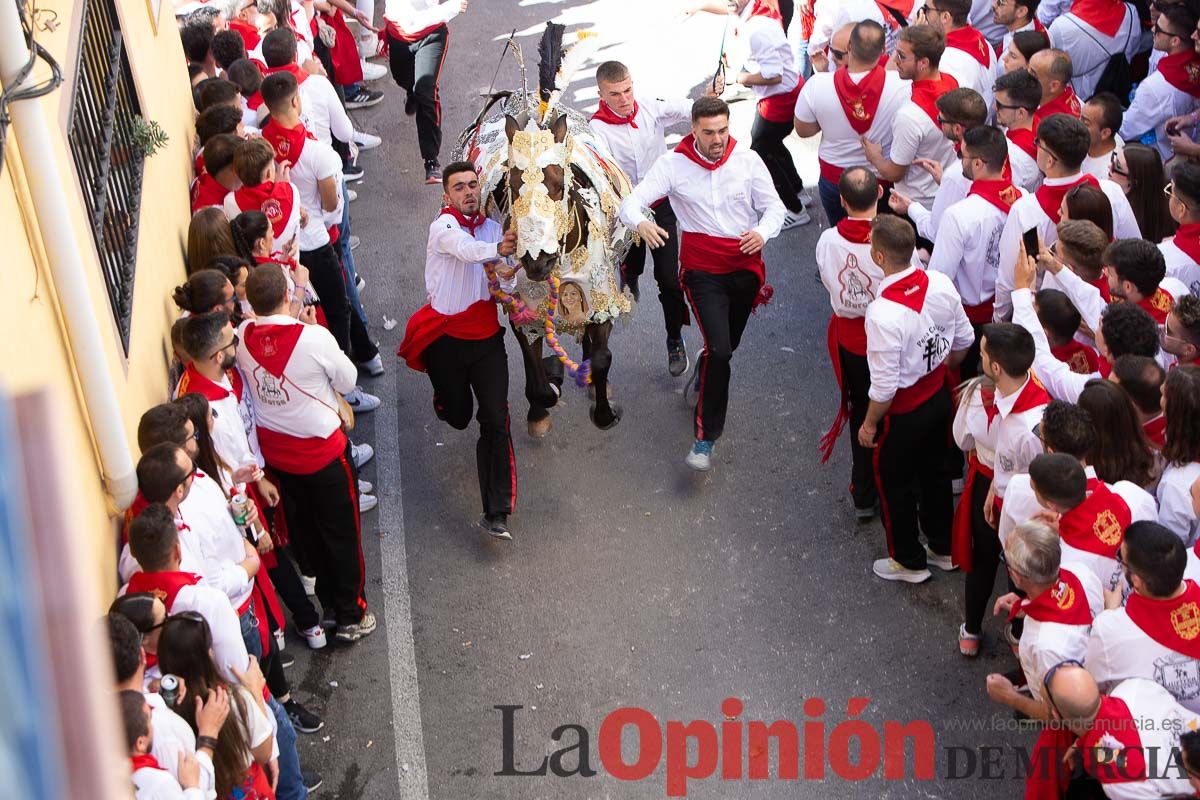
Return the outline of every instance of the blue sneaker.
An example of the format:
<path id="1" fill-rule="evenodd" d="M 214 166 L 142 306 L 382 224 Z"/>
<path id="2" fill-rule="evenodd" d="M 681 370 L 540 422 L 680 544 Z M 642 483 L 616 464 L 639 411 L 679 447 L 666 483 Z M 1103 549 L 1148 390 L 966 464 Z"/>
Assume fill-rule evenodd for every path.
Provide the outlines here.
<path id="1" fill-rule="evenodd" d="M 711 468 L 711 457 L 715 443 L 710 440 L 696 440 L 685 460 L 685 464 L 692 469 L 698 471 L 709 471 Z"/>

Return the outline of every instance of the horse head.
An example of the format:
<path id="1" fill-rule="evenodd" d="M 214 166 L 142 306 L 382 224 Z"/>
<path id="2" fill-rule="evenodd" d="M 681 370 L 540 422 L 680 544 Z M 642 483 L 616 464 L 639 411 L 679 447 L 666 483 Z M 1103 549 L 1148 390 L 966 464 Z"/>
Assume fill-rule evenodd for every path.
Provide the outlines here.
<path id="1" fill-rule="evenodd" d="M 509 142 L 508 183 L 511 200 L 510 211 L 518 236 L 516 253 L 529 279 L 535 281 L 547 281 L 560 255 L 563 243 L 571 229 L 567 181 L 570 147 L 567 114 L 561 114 L 547 127 L 542 127 L 526 112 L 518 116 L 506 115 L 505 132 Z"/>

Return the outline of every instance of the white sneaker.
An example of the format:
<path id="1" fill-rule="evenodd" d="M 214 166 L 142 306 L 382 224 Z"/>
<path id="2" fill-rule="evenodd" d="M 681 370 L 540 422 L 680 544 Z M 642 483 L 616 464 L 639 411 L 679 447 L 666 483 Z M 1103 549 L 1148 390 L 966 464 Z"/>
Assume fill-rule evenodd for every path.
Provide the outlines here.
<path id="1" fill-rule="evenodd" d="M 358 489 L 361 494 L 366 494 L 373 493 L 374 487 L 372 483 L 362 479 L 358 479 Z"/>
<path id="2" fill-rule="evenodd" d="M 353 251 L 358 248 L 361 243 L 360 237 L 352 234 L 349 238 L 349 244 L 351 251 Z"/>
<path id="3" fill-rule="evenodd" d="M 310 649 L 321 649 L 325 647 L 327 643 L 325 629 L 319 624 L 312 628 L 300 631 L 301 636 L 305 639 Z"/>
<path id="4" fill-rule="evenodd" d="M 277 629 L 274 633 L 278 650 L 282 652 L 286 646 L 286 641 L 284 631 L 281 629 Z"/>
<path id="5" fill-rule="evenodd" d="M 813 197 L 810 189 L 805 189 L 796 194 L 805 209 L 809 208 L 813 202 Z"/>
<path id="6" fill-rule="evenodd" d="M 934 552 L 927 546 L 924 547 L 927 555 L 927 564 L 934 566 L 944 571 L 954 571 L 959 568 L 954 564 L 951 555 L 941 555 Z"/>
<path id="7" fill-rule="evenodd" d="M 353 142 L 357 144 L 360 151 L 373 149 L 379 146 L 382 141 L 380 137 L 363 131 L 356 130 L 353 134 Z M 367 65 L 371 67 L 377 65 Z M 379 69 L 384 69 L 380 66 Z"/>
<path id="8" fill-rule="evenodd" d="M 918 570 L 912 570 L 907 568 L 890 558 L 883 558 L 873 562 L 873 571 L 876 576 L 885 580 L 913 583 L 921 583 L 930 579 L 931 575 L 928 569 Z"/>
<path id="9" fill-rule="evenodd" d="M 346 188 L 346 198 L 347 202 L 353 202 L 358 199 L 358 194 L 354 189 Z"/>
<path id="10" fill-rule="evenodd" d="M 354 390 L 344 395 L 345 400 L 351 408 L 356 414 L 373 412 L 382 404 L 380 398 L 364 391 L 360 386 L 356 386 Z"/>
<path id="11" fill-rule="evenodd" d="M 360 514 L 370 511 L 378 505 L 378 498 L 372 495 L 366 494 L 360 494 L 358 503 Z"/>
<path id="12" fill-rule="evenodd" d="M 315 577 L 301 574 L 300 579 L 306 596 L 315 596 L 316 579 Z"/>
<path id="13" fill-rule="evenodd" d="M 711 468 L 711 457 L 715 442 L 708 440 L 696 440 L 685 459 L 685 464 L 692 469 L 698 471 L 709 471 Z"/>
<path id="14" fill-rule="evenodd" d="M 382 43 L 378 36 L 368 32 L 363 35 L 360 35 L 357 42 L 360 58 L 364 59 L 376 57 L 381 49 Z"/>
<path id="15" fill-rule="evenodd" d="M 805 208 L 798 212 L 787 212 L 782 225 L 781 230 L 785 230 L 809 224 L 812 221 L 811 216 Z"/>
<path id="16" fill-rule="evenodd" d="M 355 464 L 356 468 L 360 468 L 367 463 L 373 458 L 374 454 L 373 448 L 366 443 L 352 445 L 352 457 Z"/>
<path id="17" fill-rule="evenodd" d="M 388 75 L 388 70 L 384 65 L 372 63 L 362 60 L 361 64 L 363 75 L 363 81 L 372 81 L 380 79 Z"/>
<path id="18" fill-rule="evenodd" d="M 357 363 L 358 368 L 371 377 L 378 377 L 384 374 L 385 370 L 383 365 L 381 353 L 377 355 L 368 361 Z M 361 292 L 362 287 L 358 288 Z"/>

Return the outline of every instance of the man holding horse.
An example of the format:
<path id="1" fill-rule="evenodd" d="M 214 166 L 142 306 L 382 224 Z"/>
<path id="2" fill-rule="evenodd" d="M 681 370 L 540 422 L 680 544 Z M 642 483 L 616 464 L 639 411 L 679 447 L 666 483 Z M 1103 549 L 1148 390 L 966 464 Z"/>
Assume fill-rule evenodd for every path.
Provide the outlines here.
<path id="1" fill-rule="evenodd" d="M 475 402 L 480 433 L 476 449 L 478 477 L 484 514 L 478 525 L 496 539 L 512 540 L 506 519 L 513 512 L 516 496 L 516 476 L 508 413 L 508 368 L 502 328 L 497 319 L 495 290 L 513 291 L 516 270 L 502 262 L 516 251 L 516 233 L 503 231 L 498 223 L 480 214 L 480 182 L 472 162 L 462 161 L 448 165 L 442 178 L 445 206 L 430 226 L 425 277 L 429 301 L 410 318 L 398 354 L 415 370 L 427 372 L 434 390 L 434 410 L 438 417 L 460 431 L 468 427 Z"/>
<path id="2" fill-rule="evenodd" d="M 681 283 L 705 343 L 696 368 L 697 405 L 695 416 L 695 440 L 684 463 L 698 471 L 709 471 L 714 443 L 723 430 L 728 402 L 731 356 L 738 346 L 753 307 L 769 300 L 762 250 L 766 240 L 779 234 L 786 212 L 763 160 L 749 148 L 739 148 L 729 132 L 729 107 L 716 97 L 700 97 L 691 108 L 692 131 L 672 152 L 657 160 L 646 176 L 621 204 L 619 215 L 625 224 L 635 229 L 652 250 L 666 245 L 668 232 L 648 219 L 645 210 L 660 197 L 670 198 L 681 232 L 680 247 Z"/>

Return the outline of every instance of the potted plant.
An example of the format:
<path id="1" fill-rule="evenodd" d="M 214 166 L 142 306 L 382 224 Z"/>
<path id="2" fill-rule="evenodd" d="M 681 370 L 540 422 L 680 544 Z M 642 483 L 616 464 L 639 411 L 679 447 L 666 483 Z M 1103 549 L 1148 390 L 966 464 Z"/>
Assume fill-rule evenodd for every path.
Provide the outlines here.
<path id="1" fill-rule="evenodd" d="M 131 146 L 141 151 L 144 157 L 149 157 L 167 145 L 169 139 L 168 135 L 155 120 L 147 120 L 138 114 L 132 117 L 129 134 Z"/>

